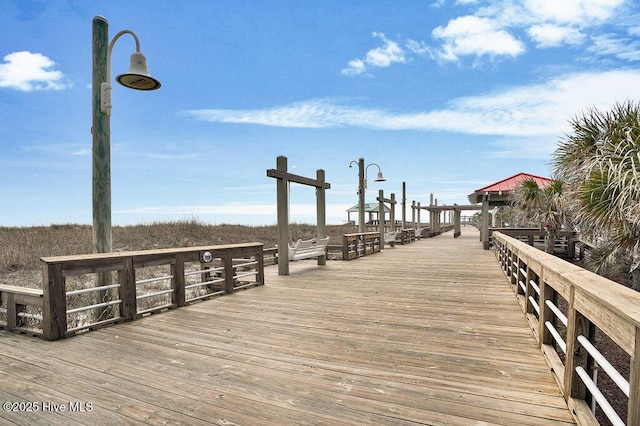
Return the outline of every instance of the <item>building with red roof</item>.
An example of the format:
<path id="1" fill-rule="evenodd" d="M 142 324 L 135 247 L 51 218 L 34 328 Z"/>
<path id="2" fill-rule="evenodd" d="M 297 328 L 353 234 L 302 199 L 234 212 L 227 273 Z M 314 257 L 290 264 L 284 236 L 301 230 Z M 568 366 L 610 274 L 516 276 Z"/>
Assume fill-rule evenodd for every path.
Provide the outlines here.
<path id="1" fill-rule="evenodd" d="M 467 196 L 471 204 L 475 204 L 482 203 L 482 222 L 480 226 L 481 235 L 480 238 L 485 249 L 489 249 L 489 208 L 495 207 L 506 206 L 510 204 L 509 196 L 511 191 L 517 187 L 522 182 L 526 180 L 533 180 L 542 188 L 551 184 L 554 180 L 547 178 L 525 173 L 519 173 L 502 180 L 475 190 L 473 193 Z"/>
<path id="2" fill-rule="evenodd" d="M 510 192 L 523 181 L 528 180 L 533 180 L 542 188 L 547 186 L 552 183 L 552 179 L 547 178 L 526 173 L 519 173 L 502 180 L 478 189 L 468 196 L 470 203 L 475 204 L 483 202 L 484 196 L 488 196 L 490 206 L 498 206 L 507 204 L 507 199 Z"/>

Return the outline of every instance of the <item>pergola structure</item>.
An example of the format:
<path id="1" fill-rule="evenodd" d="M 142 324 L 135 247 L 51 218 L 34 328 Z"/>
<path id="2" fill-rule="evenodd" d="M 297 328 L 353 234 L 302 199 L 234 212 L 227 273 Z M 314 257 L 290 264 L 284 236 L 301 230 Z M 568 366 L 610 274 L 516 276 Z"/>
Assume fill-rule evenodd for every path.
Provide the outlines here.
<path id="1" fill-rule="evenodd" d="M 542 188 L 547 186 L 552 183 L 552 179 L 547 178 L 525 173 L 519 173 L 502 180 L 478 189 L 467 196 L 471 204 L 475 204 L 482 203 L 482 220 L 480 238 L 485 249 L 489 249 L 489 223 L 488 212 L 490 208 L 497 207 L 506 206 L 510 204 L 509 198 L 510 192 L 522 182 L 526 180 L 533 180 Z"/>
<path id="2" fill-rule="evenodd" d="M 330 188 L 330 183 L 325 181 L 325 171 L 321 169 L 316 170 L 316 179 L 306 177 L 289 173 L 287 169 L 288 165 L 287 157 L 279 155 L 276 159 L 276 169 L 269 169 L 266 171 L 267 177 L 271 177 L 277 179 L 277 215 L 278 237 L 278 275 L 289 275 L 289 244 L 290 240 L 289 229 L 289 202 L 288 185 L 292 182 L 316 188 L 317 238 L 322 238 L 326 237 L 326 203 L 325 190 Z M 326 265 L 326 256 L 320 256 L 318 259 L 318 265 Z"/>
<path id="3" fill-rule="evenodd" d="M 364 206 L 365 207 L 364 211 L 368 214 L 368 218 L 367 222 L 370 222 L 374 220 L 374 216 L 378 221 L 383 222 L 385 221 L 386 214 L 390 212 L 390 209 L 385 204 L 383 214 L 380 214 L 380 203 L 365 203 Z M 350 213 L 359 213 L 359 208 L 357 204 L 347 210 L 348 218 L 348 222 L 351 223 Z"/>

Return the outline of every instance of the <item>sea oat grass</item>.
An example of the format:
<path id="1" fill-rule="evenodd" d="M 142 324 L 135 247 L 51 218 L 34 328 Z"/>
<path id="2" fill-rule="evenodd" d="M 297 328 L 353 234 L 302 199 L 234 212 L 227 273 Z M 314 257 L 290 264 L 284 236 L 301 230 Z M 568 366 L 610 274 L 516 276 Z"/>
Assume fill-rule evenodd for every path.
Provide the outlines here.
<path id="1" fill-rule="evenodd" d="M 276 225 L 264 226 L 252 226 L 228 224 L 212 225 L 191 219 L 169 222 L 155 222 L 130 226 L 115 226 L 112 231 L 113 251 L 128 251 L 254 242 L 262 242 L 266 248 L 277 245 L 277 229 Z M 0 227 L 0 282 L 5 284 L 33 286 L 33 283 L 21 283 L 20 277 L 33 276 L 34 272 L 38 272 L 41 266 L 39 261 L 40 257 L 67 255 L 84 254 L 93 252 L 91 226 L 76 224 L 58 224 L 46 227 Z M 309 239 L 315 236 L 316 225 L 293 223 L 288 228 L 291 240 Z M 331 238 L 330 244 L 341 244 L 343 234 L 357 231 L 352 225 L 329 225 L 326 232 Z"/>

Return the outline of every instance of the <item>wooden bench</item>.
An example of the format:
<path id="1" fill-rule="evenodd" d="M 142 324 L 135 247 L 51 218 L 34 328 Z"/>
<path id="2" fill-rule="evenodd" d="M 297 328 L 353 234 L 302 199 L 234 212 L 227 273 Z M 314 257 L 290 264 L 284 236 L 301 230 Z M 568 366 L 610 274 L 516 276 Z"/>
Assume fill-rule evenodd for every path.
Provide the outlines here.
<path id="1" fill-rule="evenodd" d="M 384 242 L 392 247 L 395 246 L 395 242 L 399 231 L 389 231 L 384 233 Z"/>
<path id="2" fill-rule="evenodd" d="M 326 255 L 326 250 L 330 237 L 323 238 L 313 238 L 310 240 L 297 240 L 293 245 L 289 247 L 289 260 L 297 260 L 313 258 Z"/>

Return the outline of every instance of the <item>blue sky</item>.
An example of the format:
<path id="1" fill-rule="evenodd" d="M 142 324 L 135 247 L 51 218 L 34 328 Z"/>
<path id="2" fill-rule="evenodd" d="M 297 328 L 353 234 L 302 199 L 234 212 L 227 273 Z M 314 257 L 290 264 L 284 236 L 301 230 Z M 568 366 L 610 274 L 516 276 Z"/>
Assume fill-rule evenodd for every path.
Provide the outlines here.
<path id="1" fill-rule="evenodd" d="M 275 224 L 276 181 L 265 176 L 280 154 L 288 157 L 290 172 L 314 178 L 316 169 L 324 169 L 331 186 L 327 193 L 328 223 L 344 223 L 347 208 L 357 203 L 357 168 L 348 168 L 351 160 L 379 164 L 388 181 L 374 184 L 376 166 L 368 168 L 367 202 L 374 202 L 379 189 L 401 196 L 402 182 L 407 182 L 407 199 L 427 204 L 432 192 L 440 204 L 467 203 L 466 195 L 483 186 L 520 172 L 549 176 L 551 155 L 561 137 L 571 130 L 567 121 L 590 108 L 609 109 L 616 101 L 640 100 L 640 5 L 631 0 L 437 0 L 403 1 L 165 0 L 0 0 L 0 160 L 0 227 L 91 222 L 91 36 L 93 16 L 102 15 L 108 19 L 110 38 L 124 28 L 136 32 L 152 75 L 162 82 L 161 90 L 141 93 L 113 83 L 111 127 L 112 207 L 114 225 L 195 218 L 212 223 Z M 291 185 L 290 221 L 315 222 L 315 191 L 307 186 Z M 132 37 L 124 35 L 113 48 L 112 75 L 127 71 L 129 56 L 136 48 Z"/>

